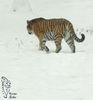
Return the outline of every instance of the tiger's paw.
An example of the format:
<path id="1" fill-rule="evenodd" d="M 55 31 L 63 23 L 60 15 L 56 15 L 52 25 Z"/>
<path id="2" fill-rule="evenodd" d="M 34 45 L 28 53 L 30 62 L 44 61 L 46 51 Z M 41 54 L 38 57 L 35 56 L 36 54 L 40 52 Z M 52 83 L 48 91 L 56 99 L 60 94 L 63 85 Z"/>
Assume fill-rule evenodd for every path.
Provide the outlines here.
<path id="1" fill-rule="evenodd" d="M 62 48 L 57 48 L 55 52 L 58 53 L 59 53 L 59 52 L 61 49 Z"/>
<path id="2" fill-rule="evenodd" d="M 47 52 L 49 52 L 49 49 L 46 45 L 45 50 Z"/>

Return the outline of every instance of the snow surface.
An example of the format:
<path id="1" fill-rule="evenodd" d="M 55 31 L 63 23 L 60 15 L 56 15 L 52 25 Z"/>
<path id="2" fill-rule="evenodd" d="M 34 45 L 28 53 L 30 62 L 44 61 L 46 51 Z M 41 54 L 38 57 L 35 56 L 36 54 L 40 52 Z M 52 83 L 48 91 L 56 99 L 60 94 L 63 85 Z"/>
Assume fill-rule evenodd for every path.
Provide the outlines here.
<path id="1" fill-rule="evenodd" d="M 17 93 L 17 100 L 93 100 L 93 25 L 92 21 L 93 15 L 93 1 L 91 0 L 37 0 L 29 0 L 26 4 L 22 3 L 22 0 L 0 0 L 0 77 L 4 76 L 8 78 L 11 82 L 12 83 L 11 92 L 13 92 Z M 72 22 L 73 24 L 78 37 L 80 37 L 79 32 L 81 32 L 85 34 L 86 38 L 84 42 L 80 43 L 75 43 L 76 45 L 76 53 L 72 54 L 69 48 L 66 43 L 62 40 L 62 48 L 61 52 L 56 54 L 54 51 L 55 51 L 55 44 L 52 42 L 47 42 L 47 46 L 50 48 L 50 52 L 48 55 L 46 52 L 40 51 L 38 49 L 38 40 L 34 35 L 30 35 L 27 33 L 26 26 L 26 20 L 34 18 L 42 16 L 40 17 L 51 18 L 59 18 L 61 17 L 66 18 Z M 0 83 L 0 100 L 4 100 L 2 92 L 2 87 Z M 12 10 L 16 7 L 16 11 Z M 31 5 L 31 9 L 29 11 L 29 9 Z"/>

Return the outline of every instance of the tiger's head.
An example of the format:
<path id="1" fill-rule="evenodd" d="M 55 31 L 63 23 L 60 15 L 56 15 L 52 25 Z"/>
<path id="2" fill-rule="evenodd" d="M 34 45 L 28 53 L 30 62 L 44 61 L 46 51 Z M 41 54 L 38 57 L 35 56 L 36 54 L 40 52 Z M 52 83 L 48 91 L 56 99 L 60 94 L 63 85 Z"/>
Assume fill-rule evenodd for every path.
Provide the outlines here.
<path id="1" fill-rule="evenodd" d="M 27 28 L 28 34 L 32 34 L 33 33 L 32 28 L 32 26 L 31 21 L 27 20 Z"/>
<path id="2" fill-rule="evenodd" d="M 40 23 L 41 22 L 45 20 L 45 19 L 41 17 L 39 18 L 33 19 L 29 21 L 28 19 L 27 22 L 27 30 L 29 34 L 36 33 L 38 29 L 38 27 Z"/>

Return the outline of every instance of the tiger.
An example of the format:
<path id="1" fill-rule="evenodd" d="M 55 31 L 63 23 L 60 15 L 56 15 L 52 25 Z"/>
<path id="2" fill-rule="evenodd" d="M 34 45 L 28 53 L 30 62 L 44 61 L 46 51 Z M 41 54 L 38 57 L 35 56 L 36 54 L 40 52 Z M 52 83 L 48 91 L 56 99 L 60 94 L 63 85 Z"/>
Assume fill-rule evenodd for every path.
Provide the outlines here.
<path id="1" fill-rule="evenodd" d="M 32 33 L 36 35 L 39 41 L 39 46 L 40 50 L 46 50 L 44 51 L 49 52 L 49 48 L 46 46 L 46 42 L 51 40 L 52 42 L 53 40 L 56 46 L 56 50 L 55 51 L 56 53 L 60 52 L 61 48 L 62 49 L 61 45 L 62 39 L 64 39 L 66 43 L 67 43 L 70 48 L 72 53 L 75 53 L 76 52 L 76 48 L 75 45 L 74 40 L 78 42 L 83 42 L 85 40 L 85 36 L 82 32 L 81 34 L 81 38 L 78 38 L 75 33 L 75 31 L 73 27 L 73 25 L 69 20 L 62 18 L 57 18 L 47 19 L 41 17 L 37 18 L 31 20 L 27 20 L 27 31 L 29 34 L 33 34 Z"/>

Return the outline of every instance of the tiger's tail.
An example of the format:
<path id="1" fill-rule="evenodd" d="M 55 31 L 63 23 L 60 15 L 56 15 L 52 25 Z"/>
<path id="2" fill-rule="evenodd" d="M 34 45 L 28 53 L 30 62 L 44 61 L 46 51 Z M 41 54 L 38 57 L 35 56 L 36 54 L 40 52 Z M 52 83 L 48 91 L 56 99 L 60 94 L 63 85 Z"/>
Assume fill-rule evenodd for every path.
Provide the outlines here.
<path id="1" fill-rule="evenodd" d="M 74 40 L 76 40 L 78 42 L 83 42 L 85 39 L 85 35 L 83 34 L 81 34 L 81 39 L 76 36 L 76 34 L 73 35 Z"/>

